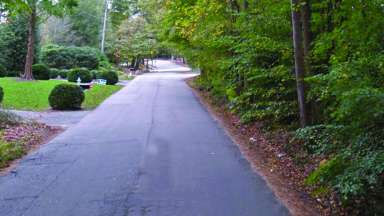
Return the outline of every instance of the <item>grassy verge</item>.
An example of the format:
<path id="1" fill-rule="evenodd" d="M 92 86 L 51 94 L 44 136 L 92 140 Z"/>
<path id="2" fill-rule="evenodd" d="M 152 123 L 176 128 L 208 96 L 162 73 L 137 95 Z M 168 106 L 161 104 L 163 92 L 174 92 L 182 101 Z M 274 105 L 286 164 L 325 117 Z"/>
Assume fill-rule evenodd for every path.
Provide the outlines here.
<path id="1" fill-rule="evenodd" d="M 135 79 L 134 78 L 134 77 L 127 74 L 123 72 L 118 74 L 119 78 L 119 80 L 123 81 L 127 81 Z"/>
<path id="2" fill-rule="evenodd" d="M 51 91 L 57 84 L 63 83 L 63 81 L 52 80 L 46 81 L 20 81 L 13 78 L 0 78 L 0 85 L 4 90 L 4 97 L 3 106 L 4 108 L 24 110 L 34 110 L 38 111 L 48 109 L 49 107 L 48 98 Z"/>
<path id="3" fill-rule="evenodd" d="M 3 107 L 9 109 L 26 110 L 39 111 L 46 110 L 50 108 L 48 100 L 49 95 L 52 89 L 58 84 L 65 82 L 65 81 L 56 80 L 42 81 L 23 81 L 13 78 L 0 78 L 0 85 L 4 90 L 4 96 Z M 83 107 L 86 109 L 91 109 L 96 107 L 107 98 L 114 93 L 122 88 L 121 86 L 100 86 L 96 85 L 90 90 L 86 92 L 86 98 Z"/>
<path id="4" fill-rule="evenodd" d="M 25 154 L 25 150 L 22 145 L 18 142 L 8 142 L 3 139 L 3 131 L 0 130 L 0 169 L 6 167 L 10 161 L 14 160 L 21 157 L 21 156 Z"/>
<path id="5" fill-rule="evenodd" d="M 14 160 L 21 157 L 25 152 L 27 150 L 23 147 L 22 143 L 22 139 L 25 137 L 20 137 L 20 139 L 9 139 L 10 137 L 8 136 L 8 140 L 6 134 L 21 123 L 21 119 L 17 116 L 10 113 L 0 111 L 0 169 L 6 167 L 10 161 Z"/>
<path id="6" fill-rule="evenodd" d="M 85 100 L 83 104 L 83 107 L 86 109 L 91 109 L 95 108 L 99 105 L 106 99 L 113 94 L 118 91 L 123 87 L 121 86 L 114 86 L 98 85 L 94 85 L 91 90 L 87 91 L 86 90 L 85 97 L 86 95 Z"/>

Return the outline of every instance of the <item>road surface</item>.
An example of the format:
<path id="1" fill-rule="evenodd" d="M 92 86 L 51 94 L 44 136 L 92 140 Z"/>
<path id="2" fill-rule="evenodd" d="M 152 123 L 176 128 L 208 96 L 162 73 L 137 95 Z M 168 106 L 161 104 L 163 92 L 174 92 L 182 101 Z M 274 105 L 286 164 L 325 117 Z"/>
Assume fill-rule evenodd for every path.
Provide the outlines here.
<path id="1" fill-rule="evenodd" d="M 198 101 L 183 80 L 194 75 L 187 72 L 175 73 L 163 72 L 146 74 L 138 77 L 119 92 L 111 97 L 97 109 L 68 130 L 21 161 L 15 170 L 0 177 L 0 216 L 24 215 L 29 216 L 113 216 L 254 216 L 276 216 L 289 214 L 285 207 L 277 200 L 262 178 L 252 171 L 249 164 L 241 155 L 236 146 Z M 157 64 L 168 69 L 175 65 L 160 60 Z"/>

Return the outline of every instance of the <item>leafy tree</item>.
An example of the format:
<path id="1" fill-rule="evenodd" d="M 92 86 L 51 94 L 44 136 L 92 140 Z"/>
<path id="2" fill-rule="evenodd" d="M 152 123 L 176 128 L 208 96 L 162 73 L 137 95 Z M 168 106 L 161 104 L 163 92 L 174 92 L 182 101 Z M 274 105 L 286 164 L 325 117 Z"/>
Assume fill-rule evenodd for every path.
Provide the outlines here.
<path id="1" fill-rule="evenodd" d="M 152 57 L 156 55 L 157 51 L 157 41 L 154 34 L 149 27 L 147 22 L 144 17 L 140 16 L 135 16 L 123 21 L 119 27 L 116 36 L 117 38 L 114 43 L 115 57 L 119 57 L 119 61 L 123 61 L 127 62 L 130 61 L 134 63 L 138 67 L 137 63 L 141 62 L 145 57 Z"/>
<path id="2" fill-rule="evenodd" d="M 28 35 L 27 26 L 27 17 L 19 15 L 21 16 L 13 16 L 7 18 L 7 22 L 0 24 L 0 48 L 2 52 L 0 54 L 0 63 L 7 68 L 8 73 L 18 74 L 24 70 L 25 58 L 27 50 Z M 38 38 L 38 32 L 36 29 L 35 33 L 35 37 Z M 37 47 L 39 46 L 35 46 L 35 55 L 38 51 Z"/>
<path id="3" fill-rule="evenodd" d="M 68 42 L 68 44 L 79 46 L 85 46 L 98 47 L 100 42 L 101 20 L 102 20 L 103 4 L 104 1 L 100 0 L 81 0 L 79 4 L 69 16 L 70 28 L 73 33 L 73 37 L 69 37 L 69 39 L 74 38 L 76 39 Z"/>
<path id="4" fill-rule="evenodd" d="M 66 0 L 54 1 L 46 0 L 42 1 L 38 0 L 20 0 L 18 1 L 5 1 L 4 4 L 10 13 L 15 14 L 26 15 L 28 18 L 28 24 L 27 22 L 28 30 L 28 38 L 27 53 L 25 63 L 25 67 L 24 71 L 23 78 L 29 80 L 33 79 L 32 68 L 33 61 L 34 55 L 35 41 L 36 43 L 35 33 L 39 17 L 44 17 L 50 15 L 60 16 L 73 7 L 77 5 L 77 2 L 74 0 Z"/>
<path id="5" fill-rule="evenodd" d="M 119 27 L 122 22 L 138 12 L 137 5 L 137 1 L 139 0 L 115 0 L 113 1 L 112 2 L 112 7 L 110 13 L 111 22 L 113 26 L 115 29 Z"/>

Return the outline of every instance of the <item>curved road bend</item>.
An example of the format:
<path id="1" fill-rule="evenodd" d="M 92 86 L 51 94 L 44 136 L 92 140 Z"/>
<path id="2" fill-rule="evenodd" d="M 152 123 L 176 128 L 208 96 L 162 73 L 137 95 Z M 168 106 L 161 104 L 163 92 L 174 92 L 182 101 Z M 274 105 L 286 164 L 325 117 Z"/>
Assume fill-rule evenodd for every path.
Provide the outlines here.
<path id="1" fill-rule="evenodd" d="M 110 98 L 97 109 L 88 115 L 79 123 L 68 130 L 34 153 L 23 159 L 15 170 L 8 174 L 0 176 L 0 216 L 113 216 L 272 216 L 289 215 L 288 211 L 275 197 L 261 177 L 254 173 L 231 140 L 198 101 L 182 79 L 192 76 L 190 73 L 149 73 L 138 77 L 126 87 Z M 176 66 L 169 62 L 157 61 L 158 67 L 168 69 Z"/>

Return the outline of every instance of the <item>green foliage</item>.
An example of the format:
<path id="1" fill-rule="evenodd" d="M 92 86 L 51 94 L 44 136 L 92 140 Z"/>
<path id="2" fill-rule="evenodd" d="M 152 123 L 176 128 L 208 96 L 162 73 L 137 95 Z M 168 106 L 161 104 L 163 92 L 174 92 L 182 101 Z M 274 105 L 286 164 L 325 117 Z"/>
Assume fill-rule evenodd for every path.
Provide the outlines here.
<path id="1" fill-rule="evenodd" d="M 309 97 L 320 108 L 316 121 L 340 125 L 345 129 L 341 131 L 324 131 L 324 136 L 337 137 L 336 142 L 332 139 L 323 141 L 324 148 L 333 149 L 331 152 L 346 161 L 350 161 L 340 173 L 328 175 L 332 170 L 323 173 L 323 176 L 332 176 L 317 183 L 321 186 L 326 186 L 338 192 L 344 202 L 360 209 L 369 209 L 368 214 L 383 214 L 384 210 L 380 206 L 380 200 L 384 200 L 383 191 L 384 156 L 383 129 L 384 115 L 382 107 L 384 106 L 384 90 L 383 86 L 384 74 L 383 59 L 384 61 L 383 47 L 379 45 L 383 34 L 375 29 L 384 24 L 383 20 L 374 17 L 382 12 L 378 12 L 378 8 L 374 1 L 361 3 L 354 1 L 348 1 L 336 6 L 333 12 L 336 25 L 325 33 L 320 27 L 326 25 L 327 20 L 323 20 L 320 12 L 313 18 L 314 27 L 319 32 L 313 48 L 313 68 L 316 75 L 307 78 L 310 88 Z M 314 4 L 314 10 L 322 11 L 326 5 Z M 339 14 L 352 14 L 347 16 L 338 17 Z M 353 9 L 348 8 L 354 3 Z M 353 200 L 360 200 L 358 204 Z M 319 172 L 320 168 L 313 173 Z"/>
<path id="2" fill-rule="evenodd" d="M 378 202 L 377 204 L 375 199 L 380 200 L 384 198 L 382 192 L 384 188 L 382 184 L 384 180 L 382 174 L 384 171 L 384 148 L 383 135 L 383 130 L 367 132 L 356 137 L 349 134 L 341 133 L 337 132 L 340 128 L 336 128 L 336 132 L 332 130 L 332 127 L 326 127 L 322 126 L 318 128 L 324 129 L 320 137 L 324 139 L 315 140 L 314 134 L 302 133 L 299 136 L 307 141 L 316 143 L 318 147 L 324 147 L 328 149 L 333 149 L 333 154 L 338 154 L 323 164 L 322 164 L 313 172 L 307 178 L 306 183 L 310 185 L 317 185 L 321 187 L 331 188 L 339 193 L 344 203 L 353 203 L 353 199 L 359 199 L 361 207 L 371 206 L 373 212 L 382 211 Z M 343 142 L 339 141 L 335 142 L 333 136 L 341 137 L 341 134 L 346 134 L 341 139 L 346 140 Z M 349 146 L 345 146 L 348 142 Z"/>
<path id="3" fill-rule="evenodd" d="M 97 70 L 94 70 L 90 71 L 92 75 L 92 78 L 95 79 L 99 79 L 100 78 L 100 74 L 102 74 Z"/>
<path id="4" fill-rule="evenodd" d="M 59 69 L 51 68 L 50 71 L 50 78 L 53 79 L 57 78 L 59 76 L 60 72 L 60 70 Z"/>
<path id="5" fill-rule="evenodd" d="M 68 70 L 64 69 L 60 69 L 62 70 L 59 70 L 59 76 L 64 79 L 66 79 L 68 74 Z"/>
<path id="6" fill-rule="evenodd" d="M 4 96 L 4 92 L 2 87 L 0 85 L 0 104 L 3 100 Z"/>
<path id="7" fill-rule="evenodd" d="M 88 69 L 84 68 L 74 68 L 68 72 L 67 77 L 69 82 L 77 82 L 78 78 L 82 79 L 81 80 L 81 83 L 89 83 L 91 82 L 93 78 L 91 73 Z"/>
<path id="8" fill-rule="evenodd" d="M 116 71 L 105 71 L 100 74 L 100 78 L 103 79 L 107 80 L 107 85 L 116 85 L 114 84 L 118 83 L 119 79 L 118 74 Z"/>
<path id="9" fill-rule="evenodd" d="M 7 77 L 18 77 L 20 75 L 19 72 L 15 71 L 7 71 L 6 76 Z"/>
<path id="10" fill-rule="evenodd" d="M 99 44 L 99 39 L 101 28 L 100 22 L 103 12 L 104 1 L 100 0 L 83 0 L 79 2 L 77 7 L 68 15 L 69 29 L 63 31 L 63 35 L 61 40 L 53 41 L 55 42 L 59 42 L 60 44 L 82 46 L 88 46 L 97 48 Z M 55 35 L 51 36 L 55 39 Z M 53 35 L 57 32 L 53 32 Z M 83 66 L 78 65 L 82 68 Z"/>
<path id="11" fill-rule="evenodd" d="M 55 87 L 52 91 L 49 97 L 49 103 L 53 110 L 74 110 L 81 109 L 81 105 L 83 102 L 85 98 L 85 96 L 82 90 L 79 86 L 71 84 L 60 84 Z"/>
<path id="12" fill-rule="evenodd" d="M 295 81 L 291 71 L 293 66 L 291 53 L 290 38 L 280 36 L 290 34 L 289 21 L 286 20 L 290 12 L 289 3 L 277 2 L 265 4 L 263 9 L 255 8 L 253 12 L 258 15 L 252 17 L 244 12 L 233 15 L 235 9 L 225 2 L 210 1 L 193 3 L 178 1 L 172 1 L 167 5 L 162 25 L 167 27 L 161 29 L 162 36 L 175 46 L 177 50 L 187 57 L 188 62 L 199 67 L 204 72 L 198 82 L 209 91 L 220 101 L 228 104 L 233 111 L 239 114 L 243 122 L 250 122 L 256 120 L 265 120 L 277 125 L 294 125 L 298 117 L 295 86 Z M 185 22 L 178 22 L 181 18 Z"/>
<path id="13" fill-rule="evenodd" d="M 55 45 L 48 45 L 42 48 L 41 55 L 41 61 L 49 66 L 49 67 L 61 69 L 69 69 L 78 67 L 82 67 L 90 69 L 94 69 L 98 68 L 100 62 L 106 60 L 106 57 L 102 54 L 101 54 L 99 50 L 93 48 L 87 47 L 66 47 Z"/>
<path id="14" fill-rule="evenodd" d="M 116 28 L 125 20 L 129 18 L 130 16 L 131 15 L 137 12 L 137 8 L 136 8 L 138 0 L 116 0 L 112 2 L 112 6 L 110 14 L 111 18 L 112 26 Z"/>
<path id="15" fill-rule="evenodd" d="M 8 73 L 13 70 L 15 73 L 17 77 L 19 73 L 24 70 L 25 58 L 27 51 L 27 36 L 28 32 L 27 23 L 27 17 L 19 15 L 21 16 L 13 16 L 9 18 L 9 22 L 0 24 L 0 29 L 0 64 L 6 67 Z M 34 53 L 37 53 L 38 47 L 37 45 Z M 34 33 L 37 35 L 37 32 Z"/>
<path id="16" fill-rule="evenodd" d="M 119 26 L 117 31 L 115 41 L 112 41 L 112 47 L 110 47 L 108 51 L 110 56 L 118 57 L 118 61 L 125 62 L 131 61 L 133 59 L 142 59 L 146 57 L 149 58 L 156 56 L 157 53 L 158 43 L 155 37 L 155 34 L 148 24 L 147 20 L 142 16 L 137 16 L 129 19 L 123 20 Z"/>
<path id="17" fill-rule="evenodd" d="M 0 65 L 0 77 L 5 77 L 7 74 L 7 70 L 4 66 Z"/>
<path id="18" fill-rule="evenodd" d="M 344 160 L 340 156 L 332 159 L 320 165 L 317 169 L 317 170 L 312 173 L 311 174 L 306 180 L 306 184 L 312 185 L 325 182 L 332 180 L 334 176 L 338 175 L 343 172 L 343 168 L 344 170 L 346 166 L 346 161 L 342 161 Z"/>
<path id="19" fill-rule="evenodd" d="M 134 76 L 132 76 L 122 71 L 119 70 L 117 71 L 119 80 L 123 80 L 124 81 L 129 80 L 133 80 L 134 78 Z"/>
<path id="20" fill-rule="evenodd" d="M 304 128 L 298 129 L 295 135 L 296 139 L 302 141 L 306 150 L 311 154 L 322 155 L 329 155 L 334 153 L 340 150 L 345 147 L 345 143 L 343 139 L 343 135 L 345 131 L 342 130 L 345 129 L 341 126 L 329 125 L 315 125 L 317 126 L 312 126 Z"/>
<path id="21" fill-rule="evenodd" d="M 10 126 L 14 126 L 20 123 L 23 120 L 20 117 L 10 112 L 4 111 L 0 111 L 0 130 L 3 129 L 4 129 Z"/>
<path id="22" fill-rule="evenodd" d="M 247 86 L 239 96 L 233 99 L 233 110 L 239 113 L 243 120 L 246 122 L 257 120 L 268 120 L 273 123 L 290 125 L 297 120 L 297 115 L 296 110 L 297 104 L 295 101 L 296 93 L 294 88 L 295 82 L 288 69 L 281 66 L 269 69 L 261 69 L 250 71 L 248 77 L 245 81 L 245 85 Z"/>
<path id="23" fill-rule="evenodd" d="M 49 80 L 50 78 L 50 70 L 46 65 L 42 64 L 36 64 L 32 66 L 32 71 L 35 79 L 40 80 Z"/>
<path id="24" fill-rule="evenodd" d="M 8 143 L 0 139 L 0 168 L 2 168 L 6 167 L 8 162 L 21 157 L 25 152 L 25 150 L 21 144 L 19 143 Z M 0 134 L 1 136 L 1 132 Z"/>

